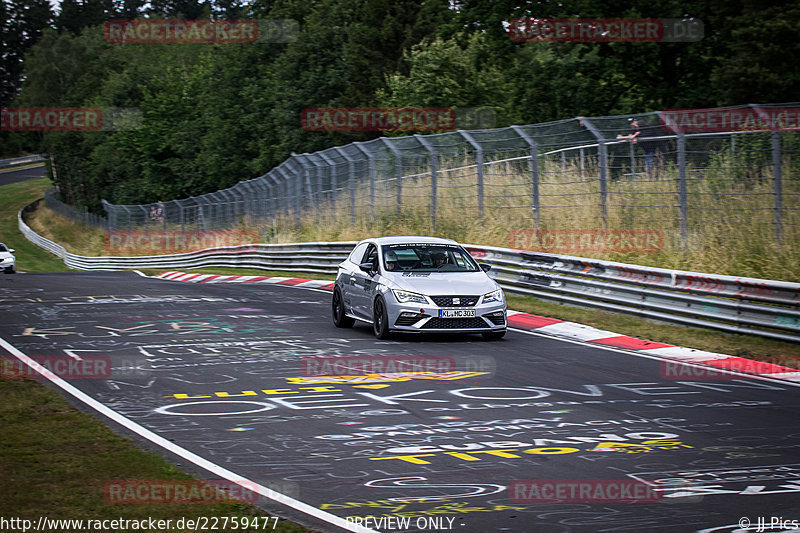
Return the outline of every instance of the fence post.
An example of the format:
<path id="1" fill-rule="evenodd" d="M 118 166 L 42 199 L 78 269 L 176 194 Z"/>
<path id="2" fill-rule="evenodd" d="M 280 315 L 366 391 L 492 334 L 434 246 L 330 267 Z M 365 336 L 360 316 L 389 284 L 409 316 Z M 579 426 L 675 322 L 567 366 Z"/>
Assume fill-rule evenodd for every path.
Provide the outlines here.
<path id="1" fill-rule="evenodd" d="M 310 171 L 311 167 L 309 164 L 308 154 L 298 154 L 292 153 L 292 157 L 296 158 L 303 170 L 303 176 L 311 208 L 316 212 L 316 209 L 311 181 Z M 297 192 L 297 203 L 296 201 L 297 211 L 296 222 L 299 227 L 300 223 L 300 213 L 302 206 L 302 184 L 298 184 L 296 188 Z M 300 176 L 298 174 L 297 179 L 299 180 Z"/>
<path id="2" fill-rule="evenodd" d="M 278 215 L 279 207 L 279 201 L 278 196 L 280 193 L 280 181 L 273 174 L 273 170 L 264 176 L 269 179 L 268 186 L 269 190 L 270 214 L 273 222 L 273 226 L 275 226 Z"/>
<path id="3" fill-rule="evenodd" d="M 315 220 L 320 221 L 321 217 L 321 210 L 323 199 L 323 193 L 322 168 L 325 166 L 314 158 L 318 154 L 305 154 L 310 162 L 314 165 L 316 181 L 315 191 L 311 194 L 315 198 L 314 202 L 315 214 Z"/>
<path id="4" fill-rule="evenodd" d="M 773 173 L 773 222 L 776 242 L 783 245 L 782 194 L 782 174 L 781 161 L 782 157 L 780 131 L 780 126 L 772 123 L 772 118 L 760 105 L 750 104 L 750 107 L 754 109 L 765 124 L 771 125 L 771 150 Z"/>
<path id="5" fill-rule="evenodd" d="M 335 150 L 348 162 L 349 176 L 350 207 L 351 224 L 355 224 L 356 220 L 355 201 L 355 160 L 346 153 L 342 147 L 334 147 Z"/>
<path id="6" fill-rule="evenodd" d="M 336 210 L 337 196 L 336 189 L 337 185 L 336 168 L 336 163 L 328 156 L 323 151 L 317 152 L 317 153 L 325 162 L 328 166 L 328 171 L 330 179 L 331 197 L 331 205 L 334 218 L 336 215 Z"/>
<path id="7" fill-rule="evenodd" d="M 679 206 L 681 244 L 684 249 L 688 249 L 688 228 L 689 224 L 688 217 L 688 196 L 686 170 L 686 159 L 685 134 L 672 120 L 664 120 L 664 124 L 668 126 L 672 132 L 676 134 L 677 161 L 678 169 L 678 184 Z"/>
<path id="8" fill-rule="evenodd" d="M 363 147 L 363 142 L 355 141 L 353 144 L 365 155 L 368 161 L 369 192 L 370 204 L 370 218 L 373 222 L 375 218 L 375 167 L 373 154 Z"/>
<path id="9" fill-rule="evenodd" d="M 391 142 L 390 138 L 381 137 L 380 139 L 394 155 L 395 157 L 396 192 L 396 210 L 397 214 L 401 214 L 402 202 L 402 153 Z"/>
<path id="10" fill-rule="evenodd" d="M 686 159 L 685 136 L 684 132 L 677 132 L 677 151 L 679 198 L 681 242 L 684 248 L 688 248 L 688 199 L 686 169 Z"/>
<path id="11" fill-rule="evenodd" d="M 532 203 L 532 212 L 534 228 L 539 230 L 541 222 L 541 212 L 539 186 L 540 185 L 538 151 L 537 144 L 520 126 L 511 126 L 515 133 L 519 136 L 528 144 L 530 149 L 531 165 Z"/>
<path id="12" fill-rule="evenodd" d="M 434 232 L 436 228 L 437 190 L 437 166 L 436 153 L 435 149 L 422 135 L 414 134 L 414 136 L 418 141 L 430 154 L 431 182 L 432 189 L 431 192 L 431 206 L 432 228 Z"/>
<path id="13" fill-rule="evenodd" d="M 116 230 L 117 228 L 117 213 L 115 207 L 104 199 L 101 199 L 101 203 L 103 207 L 107 214 L 107 231 Z"/>
<path id="14" fill-rule="evenodd" d="M 289 212 L 289 205 L 290 201 L 289 188 L 289 177 L 286 172 L 281 166 L 275 168 L 277 172 L 281 177 L 282 179 L 279 183 L 279 187 L 282 191 L 281 202 L 280 208 L 288 218 Z"/>
<path id="15" fill-rule="evenodd" d="M 598 142 L 598 163 L 601 210 L 601 216 L 604 228 L 608 227 L 607 205 L 608 195 L 607 185 L 608 173 L 608 158 L 606 140 L 601 133 L 587 117 L 577 117 L 582 124 L 594 135 Z"/>
<path id="16" fill-rule="evenodd" d="M 456 130 L 476 151 L 475 160 L 476 160 L 477 178 L 478 211 L 479 219 L 483 219 L 484 203 L 484 173 L 483 150 L 482 146 L 477 142 L 471 134 L 463 130 Z"/>
<path id="17" fill-rule="evenodd" d="M 773 214 L 775 233 L 775 237 L 778 244 L 783 244 L 783 231 L 782 208 L 783 201 L 782 194 L 782 173 L 781 162 L 782 158 L 781 135 L 779 131 L 774 130 L 771 132 L 772 148 L 773 182 Z"/>

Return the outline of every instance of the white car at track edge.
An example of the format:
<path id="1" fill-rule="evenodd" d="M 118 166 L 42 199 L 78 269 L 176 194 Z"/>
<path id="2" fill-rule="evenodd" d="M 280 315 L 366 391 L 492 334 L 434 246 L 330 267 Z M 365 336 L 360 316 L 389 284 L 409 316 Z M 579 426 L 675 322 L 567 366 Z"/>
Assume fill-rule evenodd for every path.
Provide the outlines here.
<path id="1" fill-rule="evenodd" d="M 372 324 L 375 336 L 381 340 L 394 332 L 456 332 L 479 333 L 488 339 L 501 339 L 506 331 L 507 308 L 504 293 L 497 283 L 487 275 L 491 266 L 477 263 L 463 247 L 453 240 L 418 236 L 372 238 L 360 241 L 347 258 L 339 265 L 332 298 L 332 317 L 336 327 L 350 327 L 358 320 Z"/>
<path id="2" fill-rule="evenodd" d="M 14 249 L 10 249 L 4 244 L 0 242 L 0 269 L 2 269 L 4 273 L 8 273 L 12 274 L 16 272 L 15 269 L 15 257 L 12 255 L 15 250 Z"/>

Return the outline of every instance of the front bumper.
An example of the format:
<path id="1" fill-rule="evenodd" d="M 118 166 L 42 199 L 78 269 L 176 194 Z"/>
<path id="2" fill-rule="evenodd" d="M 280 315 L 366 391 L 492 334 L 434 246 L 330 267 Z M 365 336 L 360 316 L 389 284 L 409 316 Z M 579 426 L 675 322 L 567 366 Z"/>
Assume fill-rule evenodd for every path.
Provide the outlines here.
<path id="1" fill-rule="evenodd" d="M 442 307 L 417 303 L 411 303 L 405 304 L 396 301 L 387 303 L 387 313 L 391 330 L 414 332 L 486 332 L 505 330 L 507 325 L 506 303 L 493 302 L 488 304 L 481 304 L 471 307 Z M 440 317 L 440 311 L 456 311 L 458 310 L 475 311 L 475 316 L 448 318 Z"/>

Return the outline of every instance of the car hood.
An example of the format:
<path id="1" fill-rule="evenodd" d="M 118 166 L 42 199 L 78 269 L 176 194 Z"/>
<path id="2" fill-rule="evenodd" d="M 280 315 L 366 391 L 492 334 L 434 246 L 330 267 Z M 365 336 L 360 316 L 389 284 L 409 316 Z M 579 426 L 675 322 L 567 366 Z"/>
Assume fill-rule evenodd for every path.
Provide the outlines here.
<path id="1" fill-rule="evenodd" d="M 7 252 L 0 252 L 0 260 L 11 259 L 14 257 L 11 253 Z"/>
<path id="2" fill-rule="evenodd" d="M 393 289 L 395 288 L 428 295 L 481 295 L 498 289 L 497 284 L 482 271 L 471 273 L 467 272 L 455 273 L 451 272 L 441 273 L 436 272 L 428 273 L 404 273 L 390 274 L 386 275 Z"/>

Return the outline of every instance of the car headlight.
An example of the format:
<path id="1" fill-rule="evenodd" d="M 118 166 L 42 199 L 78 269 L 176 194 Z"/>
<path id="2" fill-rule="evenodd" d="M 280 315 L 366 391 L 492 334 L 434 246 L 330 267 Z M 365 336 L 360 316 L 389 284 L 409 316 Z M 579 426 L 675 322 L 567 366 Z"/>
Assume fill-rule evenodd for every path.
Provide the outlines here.
<path id="1" fill-rule="evenodd" d="M 483 296 L 483 303 L 503 302 L 503 293 L 501 289 L 499 289 L 492 292 L 488 293 Z"/>
<path id="2" fill-rule="evenodd" d="M 427 304 L 428 302 L 425 296 L 420 294 L 401 290 L 393 290 L 396 299 L 401 303 L 416 303 Z"/>

